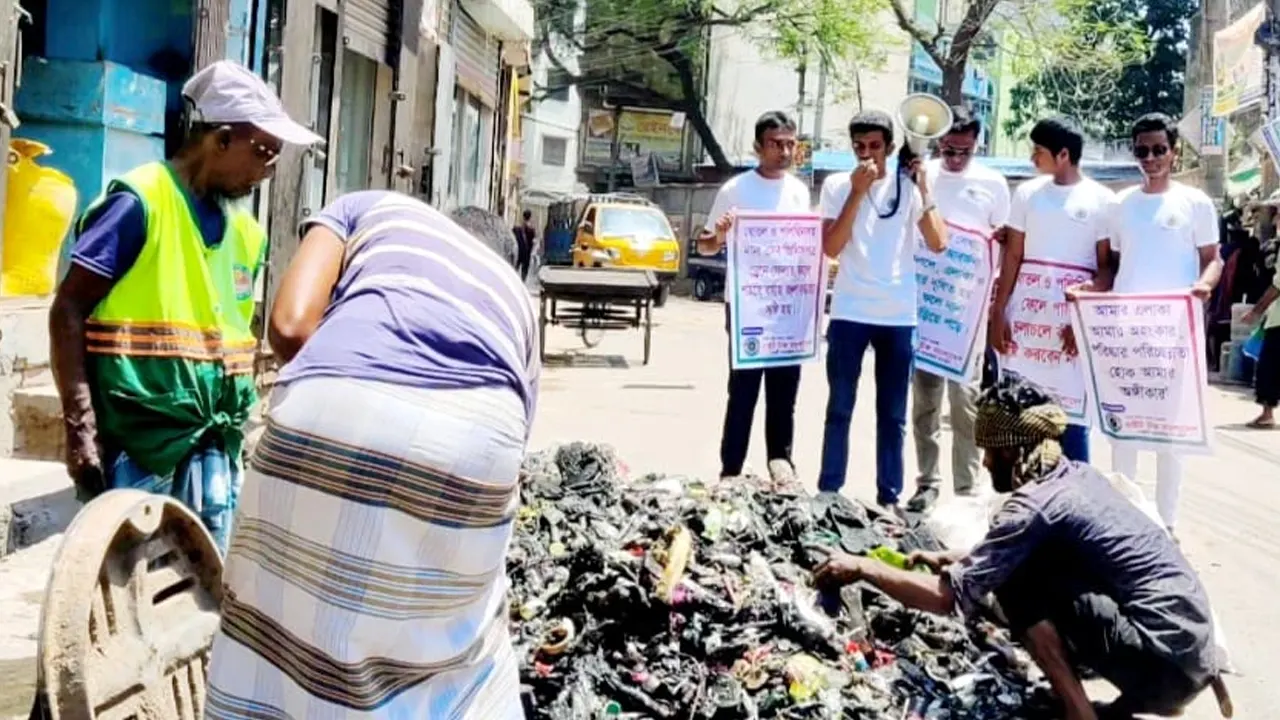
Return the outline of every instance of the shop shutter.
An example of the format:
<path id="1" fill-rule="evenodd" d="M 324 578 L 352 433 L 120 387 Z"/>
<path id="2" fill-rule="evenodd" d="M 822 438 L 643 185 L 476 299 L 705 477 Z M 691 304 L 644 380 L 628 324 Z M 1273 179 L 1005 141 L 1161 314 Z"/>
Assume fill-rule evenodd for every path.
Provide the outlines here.
<path id="1" fill-rule="evenodd" d="M 390 0 L 346 0 L 342 5 L 344 9 L 344 40 L 348 48 L 384 64 L 390 64 L 387 57 L 388 35 L 391 25 L 392 12 Z"/>
<path id="2" fill-rule="evenodd" d="M 495 108 L 499 76 L 499 50 L 497 41 L 489 37 L 482 27 L 462 9 L 456 6 L 453 8 L 452 41 L 456 55 L 457 84 L 490 108 Z"/>

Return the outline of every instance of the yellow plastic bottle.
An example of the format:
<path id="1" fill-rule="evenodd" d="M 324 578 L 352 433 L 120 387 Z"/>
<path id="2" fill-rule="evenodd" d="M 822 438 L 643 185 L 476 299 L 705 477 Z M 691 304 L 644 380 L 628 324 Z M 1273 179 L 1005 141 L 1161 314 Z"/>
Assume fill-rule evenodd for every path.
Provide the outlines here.
<path id="1" fill-rule="evenodd" d="M 0 297 L 37 296 L 50 294 L 54 288 L 61 245 L 73 222 L 77 203 L 77 191 L 71 178 L 56 169 L 38 165 L 36 158 L 53 153 L 50 147 L 38 142 L 14 137 L 10 143 L 8 158 L 8 180 L 5 210 L 3 245 L 0 250 Z"/>

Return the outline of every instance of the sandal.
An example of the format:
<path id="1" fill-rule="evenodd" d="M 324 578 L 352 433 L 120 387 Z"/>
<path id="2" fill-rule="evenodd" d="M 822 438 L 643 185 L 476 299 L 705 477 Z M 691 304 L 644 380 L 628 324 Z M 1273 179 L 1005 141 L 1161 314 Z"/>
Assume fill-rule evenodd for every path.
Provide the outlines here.
<path id="1" fill-rule="evenodd" d="M 1265 420 L 1255 419 L 1245 424 L 1245 427 L 1249 429 L 1260 430 L 1272 430 L 1276 429 L 1277 424 L 1275 420 Z"/>

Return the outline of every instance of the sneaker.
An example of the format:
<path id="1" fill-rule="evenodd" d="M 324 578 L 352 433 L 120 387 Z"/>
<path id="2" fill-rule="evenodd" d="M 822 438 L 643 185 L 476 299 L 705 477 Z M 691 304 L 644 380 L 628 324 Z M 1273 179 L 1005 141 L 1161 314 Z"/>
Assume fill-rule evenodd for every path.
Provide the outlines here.
<path id="1" fill-rule="evenodd" d="M 939 491 L 936 487 L 930 486 L 923 486 L 918 489 L 906 505 L 906 512 L 922 514 L 930 512 L 936 504 L 939 497 Z"/>
<path id="2" fill-rule="evenodd" d="M 772 482 L 776 485 L 783 486 L 795 484 L 798 480 L 795 470 L 791 462 L 785 459 L 775 459 L 769 461 L 767 467 Z"/>
<path id="3" fill-rule="evenodd" d="M 877 506 L 886 514 L 900 521 L 906 521 L 906 513 L 901 504 L 896 502 L 892 504 L 877 502 Z"/>

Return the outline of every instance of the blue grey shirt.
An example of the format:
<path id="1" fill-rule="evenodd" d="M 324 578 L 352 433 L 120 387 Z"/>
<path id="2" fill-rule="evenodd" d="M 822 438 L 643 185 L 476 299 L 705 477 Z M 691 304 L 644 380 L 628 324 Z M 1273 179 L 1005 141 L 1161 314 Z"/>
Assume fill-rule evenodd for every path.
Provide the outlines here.
<path id="1" fill-rule="evenodd" d="M 965 559 L 948 567 L 946 573 L 963 614 L 975 615 L 979 601 L 1002 586 L 1024 562 L 1054 558 L 1053 566 L 1042 568 L 1045 574 L 1069 573 L 1081 580 L 1078 584 L 1111 597 L 1137 629 L 1149 650 L 1183 668 L 1194 679 L 1205 679 L 1216 672 L 1212 619 L 1207 595 L 1199 579 L 1168 534 L 1112 486 L 1109 480 L 1089 465 L 1064 460 L 1050 476 L 1016 490 L 998 512 L 986 537 Z"/>

